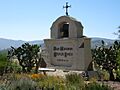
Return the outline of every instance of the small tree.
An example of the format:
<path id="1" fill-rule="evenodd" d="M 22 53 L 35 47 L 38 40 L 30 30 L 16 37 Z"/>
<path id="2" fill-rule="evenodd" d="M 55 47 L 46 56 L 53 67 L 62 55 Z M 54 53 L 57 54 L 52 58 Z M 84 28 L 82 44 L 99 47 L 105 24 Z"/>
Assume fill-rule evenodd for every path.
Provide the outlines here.
<path id="1" fill-rule="evenodd" d="M 120 42 L 119 44 L 116 40 L 112 46 L 108 47 L 105 46 L 104 41 L 102 41 L 102 46 L 98 47 L 96 47 L 96 48 L 92 50 L 92 56 L 96 63 L 101 67 L 103 68 L 101 69 L 104 69 L 108 71 L 110 75 L 110 80 L 114 80 L 113 69 L 116 70 L 117 70 L 118 65 L 117 60 L 118 50 L 120 47 Z"/>
<path id="2" fill-rule="evenodd" d="M 16 48 L 12 47 L 11 48 L 10 52 L 9 50 L 8 53 L 9 58 L 15 56 L 16 56 L 19 62 L 20 66 L 22 66 L 22 71 L 25 72 L 30 72 L 32 69 L 32 67 L 36 67 L 36 74 L 40 63 L 41 57 L 39 57 L 38 53 L 40 50 L 40 46 L 36 45 L 31 45 L 28 43 L 26 43 L 24 44 L 20 47 Z"/>

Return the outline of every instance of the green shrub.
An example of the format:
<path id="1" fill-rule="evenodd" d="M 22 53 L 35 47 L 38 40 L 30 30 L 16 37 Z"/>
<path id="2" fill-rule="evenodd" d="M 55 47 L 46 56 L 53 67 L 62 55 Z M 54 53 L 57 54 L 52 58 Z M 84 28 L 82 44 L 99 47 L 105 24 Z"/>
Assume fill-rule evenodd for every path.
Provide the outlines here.
<path id="1" fill-rule="evenodd" d="M 85 90 L 114 90 L 112 88 L 107 85 L 102 84 L 98 83 L 91 83 L 87 85 L 86 84 Z"/>
<path id="2" fill-rule="evenodd" d="M 41 78 L 40 77 L 38 84 L 40 88 L 49 89 L 55 88 L 53 89 L 58 90 L 60 90 L 58 89 L 62 90 L 66 90 L 64 89 L 65 87 L 65 82 L 63 78 L 58 76 L 46 76 Z M 61 88 L 62 89 L 60 89 L 60 88 Z"/>
<path id="3" fill-rule="evenodd" d="M 74 73 L 70 73 L 72 74 L 67 74 L 66 77 L 66 82 L 67 86 L 73 89 L 74 90 L 79 90 L 77 89 L 81 90 L 84 89 L 85 83 L 84 84 L 84 79 L 82 78 L 80 74 Z"/>
<path id="4" fill-rule="evenodd" d="M 0 84 L 0 90 L 6 90 L 8 89 L 4 86 L 6 85 Z"/>
<path id="5" fill-rule="evenodd" d="M 101 70 L 100 73 L 101 79 L 107 81 L 109 80 L 110 76 L 108 72 L 109 71 L 103 70 Z"/>
<path id="6" fill-rule="evenodd" d="M 119 67 L 116 71 L 116 80 L 119 81 L 120 81 L 120 71 Z"/>
<path id="7" fill-rule="evenodd" d="M 97 79 L 93 77 L 94 78 L 90 78 L 89 82 L 92 83 L 96 83 L 97 81 Z"/>
<path id="8" fill-rule="evenodd" d="M 22 71 L 22 67 L 16 62 L 11 61 L 11 63 L 10 61 L 7 67 L 7 68 L 10 72 L 19 73 Z M 11 70 L 12 70 L 12 71 L 11 72 Z"/>
<path id="9" fill-rule="evenodd" d="M 117 64 L 118 64 L 116 72 L 116 80 L 119 81 L 120 81 L 120 48 L 118 51 L 117 60 Z"/>
<path id="10" fill-rule="evenodd" d="M 37 84 L 36 82 L 35 82 L 30 78 L 26 75 L 22 75 L 22 73 L 19 77 L 19 78 L 15 75 L 17 74 L 11 74 L 11 76 L 10 74 L 7 82 L 5 86 L 7 90 L 36 90 Z"/>
<path id="11" fill-rule="evenodd" d="M 4 75 L 3 74 L 7 65 L 7 54 L 3 53 L 0 53 L 0 75 Z"/>

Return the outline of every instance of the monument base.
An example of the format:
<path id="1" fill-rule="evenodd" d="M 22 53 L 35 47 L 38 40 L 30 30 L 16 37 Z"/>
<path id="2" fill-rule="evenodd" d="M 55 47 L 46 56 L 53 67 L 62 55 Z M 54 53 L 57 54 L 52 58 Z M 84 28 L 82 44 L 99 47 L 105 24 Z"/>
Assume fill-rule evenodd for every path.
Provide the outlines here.
<path id="1" fill-rule="evenodd" d="M 89 65 L 89 64 L 92 60 L 91 53 L 90 38 L 83 37 L 85 38 L 75 38 L 69 39 L 71 38 L 54 39 L 46 39 L 44 40 L 47 53 L 48 53 L 48 62 L 53 66 L 58 69 L 71 70 L 75 70 L 86 71 Z"/>

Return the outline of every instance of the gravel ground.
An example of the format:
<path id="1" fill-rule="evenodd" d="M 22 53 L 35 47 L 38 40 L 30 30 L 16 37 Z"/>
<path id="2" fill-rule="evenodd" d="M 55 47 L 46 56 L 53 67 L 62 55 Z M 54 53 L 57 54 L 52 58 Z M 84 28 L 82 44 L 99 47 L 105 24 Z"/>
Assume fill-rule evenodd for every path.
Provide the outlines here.
<path id="1" fill-rule="evenodd" d="M 120 82 L 109 81 L 107 82 L 102 82 L 110 86 L 115 90 L 120 90 Z"/>

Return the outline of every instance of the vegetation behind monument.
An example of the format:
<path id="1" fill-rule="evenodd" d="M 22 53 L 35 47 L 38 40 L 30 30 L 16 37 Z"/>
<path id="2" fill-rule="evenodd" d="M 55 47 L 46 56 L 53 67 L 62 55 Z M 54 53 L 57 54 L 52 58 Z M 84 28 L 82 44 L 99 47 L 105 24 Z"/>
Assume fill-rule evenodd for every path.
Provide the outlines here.
<path id="1" fill-rule="evenodd" d="M 120 51 L 119 53 L 120 49 L 120 42 L 116 41 L 115 41 L 113 45 L 109 47 L 106 46 L 104 41 L 102 41 L 102 45 L 98 47 L 97 47 L 94 49 L 92 49 L 92 53 L 94 62 L 100 67 L 98 68 L 101 68 L 103 70 L 109 71 L 108 72 L 110 76 L 110 80 L 115 80 L 115 77 L 114 72 L 117 76 L 116 77 L 117 80 L 120 80 L 120 74 L 119 76 L 118 71 L 120 73 L 119 69 L 120 67 L 120 57 L 119 59 L 120 55 Z"/>
<path id="2" fill-rule="evenodd" d="M 11 46 L 11 50 L 9 52 L 8 50 L 8 55 L 9 59 L 15 56 L 15 58 L 16 56 L 19 62 L 19 64 L 22 68 L 22 71 L 25 72 L 31 72 L 32 68 L 35 67 L 35 71 L 37 74 L 39 66 L 42 59 L 40 54 L 38 54 L 40 51 L 40 46 L 36 45 L 31 45 L 28 43 L 23 44 L 21 47 L 16 48 L 12 47 Z"/>

